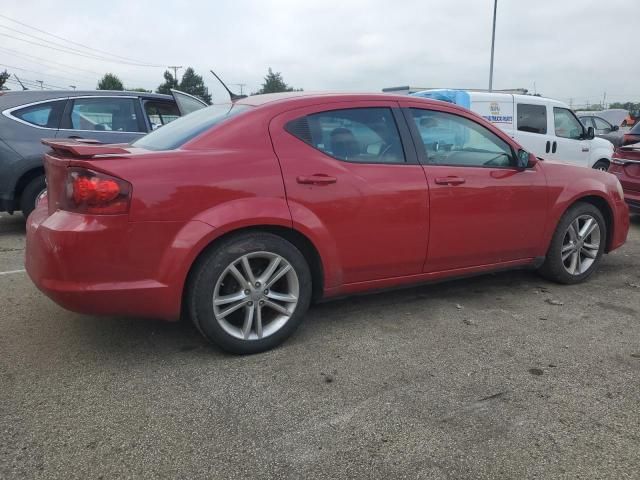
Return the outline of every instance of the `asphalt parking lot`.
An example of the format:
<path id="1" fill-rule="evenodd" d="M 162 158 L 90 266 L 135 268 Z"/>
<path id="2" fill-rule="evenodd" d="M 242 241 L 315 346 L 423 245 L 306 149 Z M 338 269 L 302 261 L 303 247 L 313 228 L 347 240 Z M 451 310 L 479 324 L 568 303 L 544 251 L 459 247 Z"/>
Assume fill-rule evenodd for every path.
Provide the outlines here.
<path id="1" fill-rule="evenodd" d="M 64 311 L 36 290 L 22 270 L 24 247 L 24 223 L 19 217 L 0 216 L 0 426 L 0 479 L 144 478 L 452 478 L 638 478 L 640 466 L 640 217 L 633 218 L 628 244 L 603 260 L 598 273 L 585 285 L 561 286 L 544 281 L 531 272 L 505 273 L 322 304 L 312 308 L 299 332 L 279 350 L 248 357 L 228 356 L 207 345 L 188 324 L 120 318 L 97 318 Z"/>

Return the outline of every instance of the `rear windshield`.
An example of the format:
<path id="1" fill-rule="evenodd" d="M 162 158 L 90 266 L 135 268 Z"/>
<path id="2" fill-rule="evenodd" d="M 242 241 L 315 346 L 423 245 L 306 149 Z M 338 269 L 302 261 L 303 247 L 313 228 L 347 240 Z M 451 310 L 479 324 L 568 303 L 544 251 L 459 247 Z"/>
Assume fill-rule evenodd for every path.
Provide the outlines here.
<path id="1" fill-rule="evenodd" d="M 176 149 L 180 147 L 190 140 L 209 129 L 226 121 L 236 115 L 251 108 L 245 105 L 223 104 L 225 105 L 213 105 L 209 107 L 198 110 L 159 128 L 137 140 L 131 143 L 132 146 L 146 149 L 159 151 Z"/>
<path id="2" fill-rule="evenodd" d="M 636 121 L 635 125 L 631 128 L 630 133 L 636 134 L 640 134 L 640 120 L 638 121 Z"/>

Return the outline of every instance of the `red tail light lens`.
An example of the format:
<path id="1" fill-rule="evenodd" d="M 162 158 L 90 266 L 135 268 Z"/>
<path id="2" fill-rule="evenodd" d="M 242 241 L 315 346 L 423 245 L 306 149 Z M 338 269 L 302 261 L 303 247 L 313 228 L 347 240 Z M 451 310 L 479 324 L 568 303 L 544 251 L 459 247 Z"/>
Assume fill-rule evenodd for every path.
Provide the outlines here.
<path id="1" fill-rule="evenodd" d="M 80 168 L 72 168 L 68 170 L 65 200 L 61 206 L 64 210 L 79 213 L 100 214 L 104 215 L 125 214 L 129 212 L 131 185 L 124 180 L 102 173 Z"/>

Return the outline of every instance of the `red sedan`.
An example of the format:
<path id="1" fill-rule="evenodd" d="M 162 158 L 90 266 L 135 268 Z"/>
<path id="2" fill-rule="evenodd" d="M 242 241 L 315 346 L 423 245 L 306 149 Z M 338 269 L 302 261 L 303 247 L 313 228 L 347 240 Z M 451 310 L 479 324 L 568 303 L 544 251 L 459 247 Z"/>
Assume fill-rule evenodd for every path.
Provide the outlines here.
<path id="1" fill-rule="evenodd" d="M 636 144 L 620 147 L 614 152 L 609 172 L 617 176 L 622 185 L 624 190 L 625 200 L 632 212 L 640 214 L 640 142 Z"/>
<path id="2" fill-rule="evenodd" d="M 539 160 L 525 151 L 510 137 L 467 109 L 443 102 L 381 94 L 294 94 L 253 96 L 231 105 L 209 107 L 168 124 L 129 145 L 94 145 L 65 140 L 44 141 L 54 150 L 45 156 L 49 192 L 28 220 L 26 267 L 31 278 L 42 291 L 67 309 L 94 314 L 119 314 L 175 320 L 185 312 L 206 338 L 227 350 L 242 353 L 264 351 L 281 343 L 297 328 L 312 300 L 510 268 L 530 267 L 561 283 L 580 283 L 592 274 L 604 254 L 624 244 L 630 223 L 619 180 L 609 173 Z"/>

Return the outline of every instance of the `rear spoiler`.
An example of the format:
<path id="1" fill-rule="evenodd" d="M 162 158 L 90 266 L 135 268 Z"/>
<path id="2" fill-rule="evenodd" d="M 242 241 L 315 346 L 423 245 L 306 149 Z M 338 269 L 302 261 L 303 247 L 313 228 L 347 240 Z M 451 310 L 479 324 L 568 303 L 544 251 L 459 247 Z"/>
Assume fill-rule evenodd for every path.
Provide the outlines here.
<path id="1" fill-rule="evenodd" d="M 91 139 L 41 139 L 42 143 L 52 148 L 56 153 L 66 155 L 70 154 L 75 157 L 88 158 L 99 155 L 116 154 L 128 154 L 129 150 L 117 145 L 103 144 L 97 140 Z"/>

